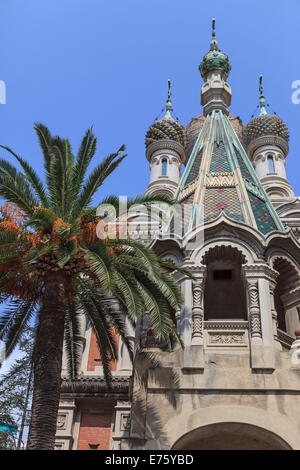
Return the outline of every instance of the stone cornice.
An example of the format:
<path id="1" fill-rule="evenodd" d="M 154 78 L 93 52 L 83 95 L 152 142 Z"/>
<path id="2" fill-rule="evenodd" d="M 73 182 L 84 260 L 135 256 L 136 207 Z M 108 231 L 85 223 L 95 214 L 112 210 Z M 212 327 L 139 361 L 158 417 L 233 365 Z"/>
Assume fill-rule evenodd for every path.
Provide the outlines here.
<path id="1" fill-rule="evenodd" d="M 275 281 L 277 278 L 279 274 L 277 271 L 266 264 L 262 264 L 250 265 L 245 264 L 242 268 L 244 271 L 247 278 L 267 277 L 270 280 Z"/>
<path id="2" fill-rule="evenodd" d="M 171 140 L 163 139 L 158 141 L 157 141 L 150 144 L 146 151 L 146 156 L 149 162 L 150 162 L 153 153 L 159 150 L 173 150 L 180 156 L 182 163 L 185 163 L 186 157 L 186 155 L 183 146 L 179 143 L 175 141 Z"/>
<path id="3" fill-rule="evenodd" d="M 104 377 L 98 376 L 83 376 L 74 381 L 72 381 L 64 377 L 62 378 L 61 393 L 64 394 L 78 394 L 86 396 L 91 395 L 99 394 L 108 396 L 123 395 L 128 395 L 131 381 L 131 377 L 117 376 L 112 377 L 111 382 L 111 389 L 109 389 L 106 382 Z"/>
<path id="4" fill-rule="evenodd" d="M 249 156 L 249 158 L 252 158 L 255 151 L 260 147 L 271 145 L 275 145 L 279 147 L 283 151 L 285 158 L 287 155 L 289 150 L 289 146 L 287 142 L 283 138 L 271 135 L 265 135 L 267 136 L 262 136 L 255 139 L 251 141 L 247 147 L 247 153 Z"/>

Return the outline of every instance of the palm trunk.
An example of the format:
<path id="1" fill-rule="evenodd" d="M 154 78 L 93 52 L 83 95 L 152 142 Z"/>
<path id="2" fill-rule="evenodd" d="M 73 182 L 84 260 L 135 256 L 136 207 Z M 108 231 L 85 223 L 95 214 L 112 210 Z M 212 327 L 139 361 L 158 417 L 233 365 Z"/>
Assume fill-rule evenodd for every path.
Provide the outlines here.
<path id="1" fill-rule="evenodd" d="M 56 425 L 60 394 L 63 345 L 65 316 L 66 308 L 66 283 L 64 277 L 58 274 L 51 273 L 46 279 L 43 302 L 34 355 L 34 383 L 32 409 L 31 419 L 27 447 L 28 450 L 53 450 L 55 441 Z"/>

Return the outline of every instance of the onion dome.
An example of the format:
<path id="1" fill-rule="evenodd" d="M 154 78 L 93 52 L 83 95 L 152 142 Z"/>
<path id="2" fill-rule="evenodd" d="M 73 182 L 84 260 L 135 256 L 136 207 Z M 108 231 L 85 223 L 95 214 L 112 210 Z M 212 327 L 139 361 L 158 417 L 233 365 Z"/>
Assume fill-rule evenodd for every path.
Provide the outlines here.
<path id="1" fill-rule="evenodd" d="M 231 69 L 231 65 L 228 56 L 218 49 L 218 43 L 215 37 L 215 19 L 213 19 L 212 24 L 212 38 L 210 50 L 202 59 L 199 66 L 199 70 L 204 80 L 208 73 L 212 71 L 217 70 L 221 71 L 224 78 L 226 82 L 228 76 Z"/>
<path id="2" fill-rule="evenodd" d="M 262 86 L 262 76 L 260 76 L 259 81 L 259 87 L 260 95 L 259 99 L 260 107 L 260 115 L 252 119 L 248 124 L 245 129 L 243 133 L 243 138 L 244 144 L 246 148 L 255 140 L 262 137 L 267 136 L 272 136 L 279 141 L 282 139 L 286 142 L 285 147 L 287 146 L 289 139 L 289 133 L 288 129 L 286 125 L 282 119 L 275 115 L 268 114 L 265 108 L 266 104 Z"/>
<path id="3" fill-rule="evenodd" d="M 171 96 L 171 83 L 168 79 L 168 98 L 166 102 L 166 112 L 165 116 L 161 119 L 154 122 L 149 128 L 146 134 L 145 143 L 147 149 L 151 143 L 161 140 L 169 140 L 176 141 L 184 147 L 185 145 L 185 133 L 183 125 L 178 121 L 172 118 L 171 113 L 172 109 Z"/>

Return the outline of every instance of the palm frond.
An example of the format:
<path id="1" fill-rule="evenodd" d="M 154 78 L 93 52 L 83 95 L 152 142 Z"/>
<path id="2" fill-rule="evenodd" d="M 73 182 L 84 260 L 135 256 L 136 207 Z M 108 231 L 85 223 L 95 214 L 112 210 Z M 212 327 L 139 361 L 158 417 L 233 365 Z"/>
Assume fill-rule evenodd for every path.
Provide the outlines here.
<path id="1" fill-rule="evenodd" d="M 32 190 L 29 184 L 21 173 L 17 173 L 14 179 L 12 177 L 0 172 L 0 196 L 9 201 L 14 203 L 30 217 L 34 211 L 34 207 L 39 205 L 39 202 L 34 195 Z"/>
<path id="2" fill-rule="evenodd" d="M 123 145 L 116 153 L 112 154 L 108 157 L 100 164 L 96 167 L 88 178 L 82 189 L 82 190 L 74 207 L 73 214 L 72 213 L 73 218 L 78 218 L 86 209 L 90 203 L 95 193 L 100 187 L 108 176 L 113 172 L 122 161 L 126 155 L 119 156 L 124 152 L 125 147 Z"/>
<path id="3" fill-rule="evenodd" d="M 1 314 L 0 319 L 0 339 L 4 340 L 6 348 L 6 356 L 8 357 L 11 353 L 16 345 L 22 333 L 24 328 L 27 324 L 31 317 L 34 311 L 34 305 L 32 301 L 21 299 L 13 299 L 5 311 Z"/>
<path id="4" fill-rule="evenodd" d="M 31 184 L 36 194 L 40 201 L 45 207 L 49 207 L 49 203 L 46 191 L 44 186 L 42 182 L 38 176 L 36 172 L 29 164 L 29 163 L 14 152 L 8 147 L 0 145 L 0 147 L 5 149 L 15 157 L 22 167 L 25 173 L 26 178 Z M 0 167 L 2 170 L 2 166 L 0 162 Z M 6 165 L 8 163 L 5 161 Z M 11 174 L 12 178 L 14 176 Z"/>
<path id="5" fill-rule="evenodd" d="M 77 154 L 76 163 L 74 167 L 73 176 L 74 197 L 77 197 L 79 192 L 81 189 L 87 169 L 96 151 L 97 141 L 91 127 L 86 133 L 81 142 L 79 150 Z"/>
<path id="6" fill-rule="evenodd" d="M 69 376 L 71 380 L 75 380 L 78 374 L 81 356 L 81 351 L 80 344 L 78 340 L 80 333 L 80 327 L 78 306 L 74 297 L 68 304 L 66 312 L 65 329 L 65 348 L 67 359 L 67 363 Z"/>
<path id="7" fill-rule="evenodd" d="M 110 267 L 111 261 L 108 255 L 106 250 L 106 246 L 102 243 L 96 243 L 90 245 L 87 247 L 81 245 L 81 250 L 85 255 L 89 265 L 90 270 L 96 275 L 99 280 L 100 284 L 105 291 L 109 292 L 111 285 Z"/>

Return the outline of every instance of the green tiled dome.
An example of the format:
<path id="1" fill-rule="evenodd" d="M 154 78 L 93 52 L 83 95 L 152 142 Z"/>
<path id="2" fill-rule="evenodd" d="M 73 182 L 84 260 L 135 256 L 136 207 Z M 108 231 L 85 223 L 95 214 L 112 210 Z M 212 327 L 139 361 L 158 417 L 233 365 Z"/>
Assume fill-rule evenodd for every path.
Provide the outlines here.
<path id="1" fill-rule="evenodd" d="M 210 50 L 203 58 L 199 66 L 199 70 L 201 74 L 202 78 L 205 78 L 209 72 L 216 70 L 221 70 L 225 80 L 226 80 L 228 76 L 231 69 L 231 65 L 228 56 L 219 50 Z"/>
<path id="2" fill-rule="evenodd" d="M 243 133 L 243 138 L 246 148 L 250 143 L 250 142 L 259 137 L 270 135 L 282 138 L 288 142 L 289 140 L 289 132 L 287 127 L 285 123 L 277 116 L 268 114 L 264 114 L 256 117 L 249 122 L 245 129 Z"/>
<path id="3" fill-rule="evenodd" d="M 146 134 L 145 142 L 146 148 L 152 143 L 156 141 L 163 140 L 172 140 L 180 143 L 184 148 L 185 144 L 185 133 L 183 125 L 179 122 L 171 118 L 163 118 L 153 123 L 149 128 Z"/>
<path id="4" fill-rule="evenodd" d="M 225 80 L 226 80 L 228 76 L 231 69 L 231 65 L 228 56 L 218 49 L 218 42 L 215 36 L 215 19 L 213 19 L 212 24 L 212 38 L 211 42 L 210 51 L 206 54 L 205 54 L 200 63 L 199 68 L 200 74 L 204 80 L 209 72 L 216 70 L 220 70 Z"/>

